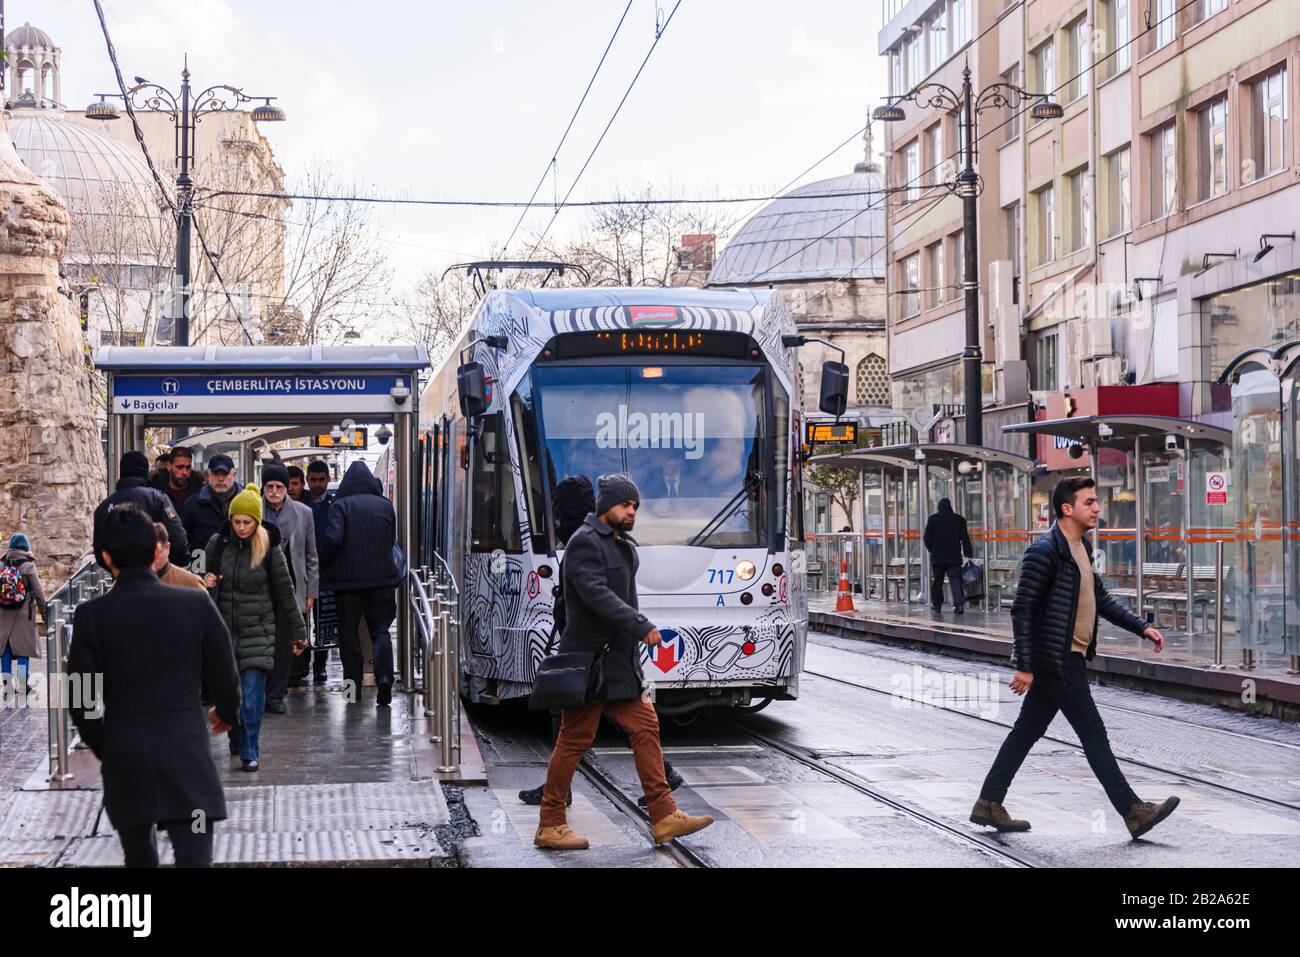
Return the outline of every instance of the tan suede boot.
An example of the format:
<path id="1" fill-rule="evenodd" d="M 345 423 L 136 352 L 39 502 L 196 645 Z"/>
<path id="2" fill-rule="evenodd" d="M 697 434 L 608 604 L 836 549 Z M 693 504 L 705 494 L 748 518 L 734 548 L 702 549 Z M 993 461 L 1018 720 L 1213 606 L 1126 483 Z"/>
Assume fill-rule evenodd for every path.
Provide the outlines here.
<path id="1" fill-rule="evenodd" d="M 539 827 L 534 838 L 534 843 L 538 848 L 557 850 L 567 850 L 588 849 L 589 843 L 587 839 L 574 833 L 567 824 L 548 827 Z"/>
<path id="2" fill-rule="evenodd" d="M 975 804 L 969 818 L 971 822 L 982 825 L 995 827 L 999 832 L 1021 832 L 1030 830 L 1030 823 L 1026 820 L 1013 819 L 1001 803 L 987 800 L 979 799 Z"/>
<path id="3" fill-rule="evenodd" d="M 1124 818 L 1126 824 L 1133 839 L 1137 839 L 1149 831 L 1166 818 L 1176 809 L 1180 802 L 1179 797 L 1171 797 L 1158 804 L 1140 801 L 1134 804 Z"/>
<path id="4" fill-rule="evenodd" d="M 712 824 L 714 819 L 709 815 L 691 816 L 678 809 L 666 817 L 654 823 L 653 829 L 655 844 L 665 843 L 676 838 L 696 832 Z"/>

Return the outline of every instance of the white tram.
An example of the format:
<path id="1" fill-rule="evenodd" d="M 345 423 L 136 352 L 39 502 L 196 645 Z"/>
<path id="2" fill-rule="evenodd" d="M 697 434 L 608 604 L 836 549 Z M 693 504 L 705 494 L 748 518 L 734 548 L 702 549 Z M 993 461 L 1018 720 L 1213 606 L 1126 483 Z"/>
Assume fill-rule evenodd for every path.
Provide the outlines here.
<path id="1" fill-rule="evenodd" d="M 799 457 L 801 446 L 797 350 L 782 341 L 796 330 L 779 292 L 656 288 L 541 289 L 488 291 L 458 345 L 426 387 L 421 398 L 415 550 L 422 565 L 445 559 L 461 589 L 461 690 L 473 700 L 494 703 L 527 695 L 550 638 L 562 543 L 557 541 L 551 498 L 557 483 L 570 476 L 628 472 L 643 495 L 633 535 L 641 548 L 637 584 L 641 608 L 665 636 L 662 646 L 642 649 L 644 671 L 656 686 L 656 705 L 667 714 L 708 706 L 753 706 L 797 698 L 807 631 Z"/>

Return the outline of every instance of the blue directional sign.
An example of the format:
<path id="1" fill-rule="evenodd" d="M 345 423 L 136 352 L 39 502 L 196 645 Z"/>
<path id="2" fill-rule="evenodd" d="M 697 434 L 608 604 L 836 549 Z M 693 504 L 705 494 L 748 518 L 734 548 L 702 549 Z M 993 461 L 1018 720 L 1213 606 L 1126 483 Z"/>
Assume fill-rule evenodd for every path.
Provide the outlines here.
<path id="1" fill-rule="evenodd" d="M 394 394 L 410 396 L 411 378 L 405 374 L 342 373 L 265 375 L 231 372 L 194 375 L 118 375 L 114 377 L 111 405 L 114 414 L 165 414 L 267 412 L 365 413 L 370 412 L 391 412 L 398 408 Z"/>

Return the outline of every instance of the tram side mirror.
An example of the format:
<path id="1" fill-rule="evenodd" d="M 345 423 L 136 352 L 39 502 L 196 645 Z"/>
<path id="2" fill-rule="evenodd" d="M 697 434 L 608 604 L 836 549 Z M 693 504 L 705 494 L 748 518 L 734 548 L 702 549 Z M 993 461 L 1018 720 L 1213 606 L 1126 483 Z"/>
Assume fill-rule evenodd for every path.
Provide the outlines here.
<path id="1" fill-rule="evenodd" d="M 847 407 L 849 372 L 846 364 L 828 359 L 822 366 L 819 408 L 821 412 L 839 417 L 843 415 Z"/>
<path id="2" fill-rule="evenodd" d="M 481 363 L 470 361 L 459 366 L 457 372 L 457 380 L 460 410 L 466 418 L 476 418 L 484 413 L 488 405 L 486 375 Z"/>

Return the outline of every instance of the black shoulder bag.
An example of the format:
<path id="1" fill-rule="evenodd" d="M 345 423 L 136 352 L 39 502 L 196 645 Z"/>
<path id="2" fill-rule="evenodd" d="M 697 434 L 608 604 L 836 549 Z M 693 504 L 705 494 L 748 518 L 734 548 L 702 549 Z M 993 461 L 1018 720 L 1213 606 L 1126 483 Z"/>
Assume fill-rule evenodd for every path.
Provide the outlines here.
<path id="1" fill-rule="evenodd" d="M 529 709 L 534 710 L 548 710 L 573 708 L 597 701 L 603 701 L 607 695 L 604 671 L 604 659 L 610 647 L 606 644 L 600 653 L 586 652 L 568 652 L 552 654 L 541 661 L 529 700 Z"/>

